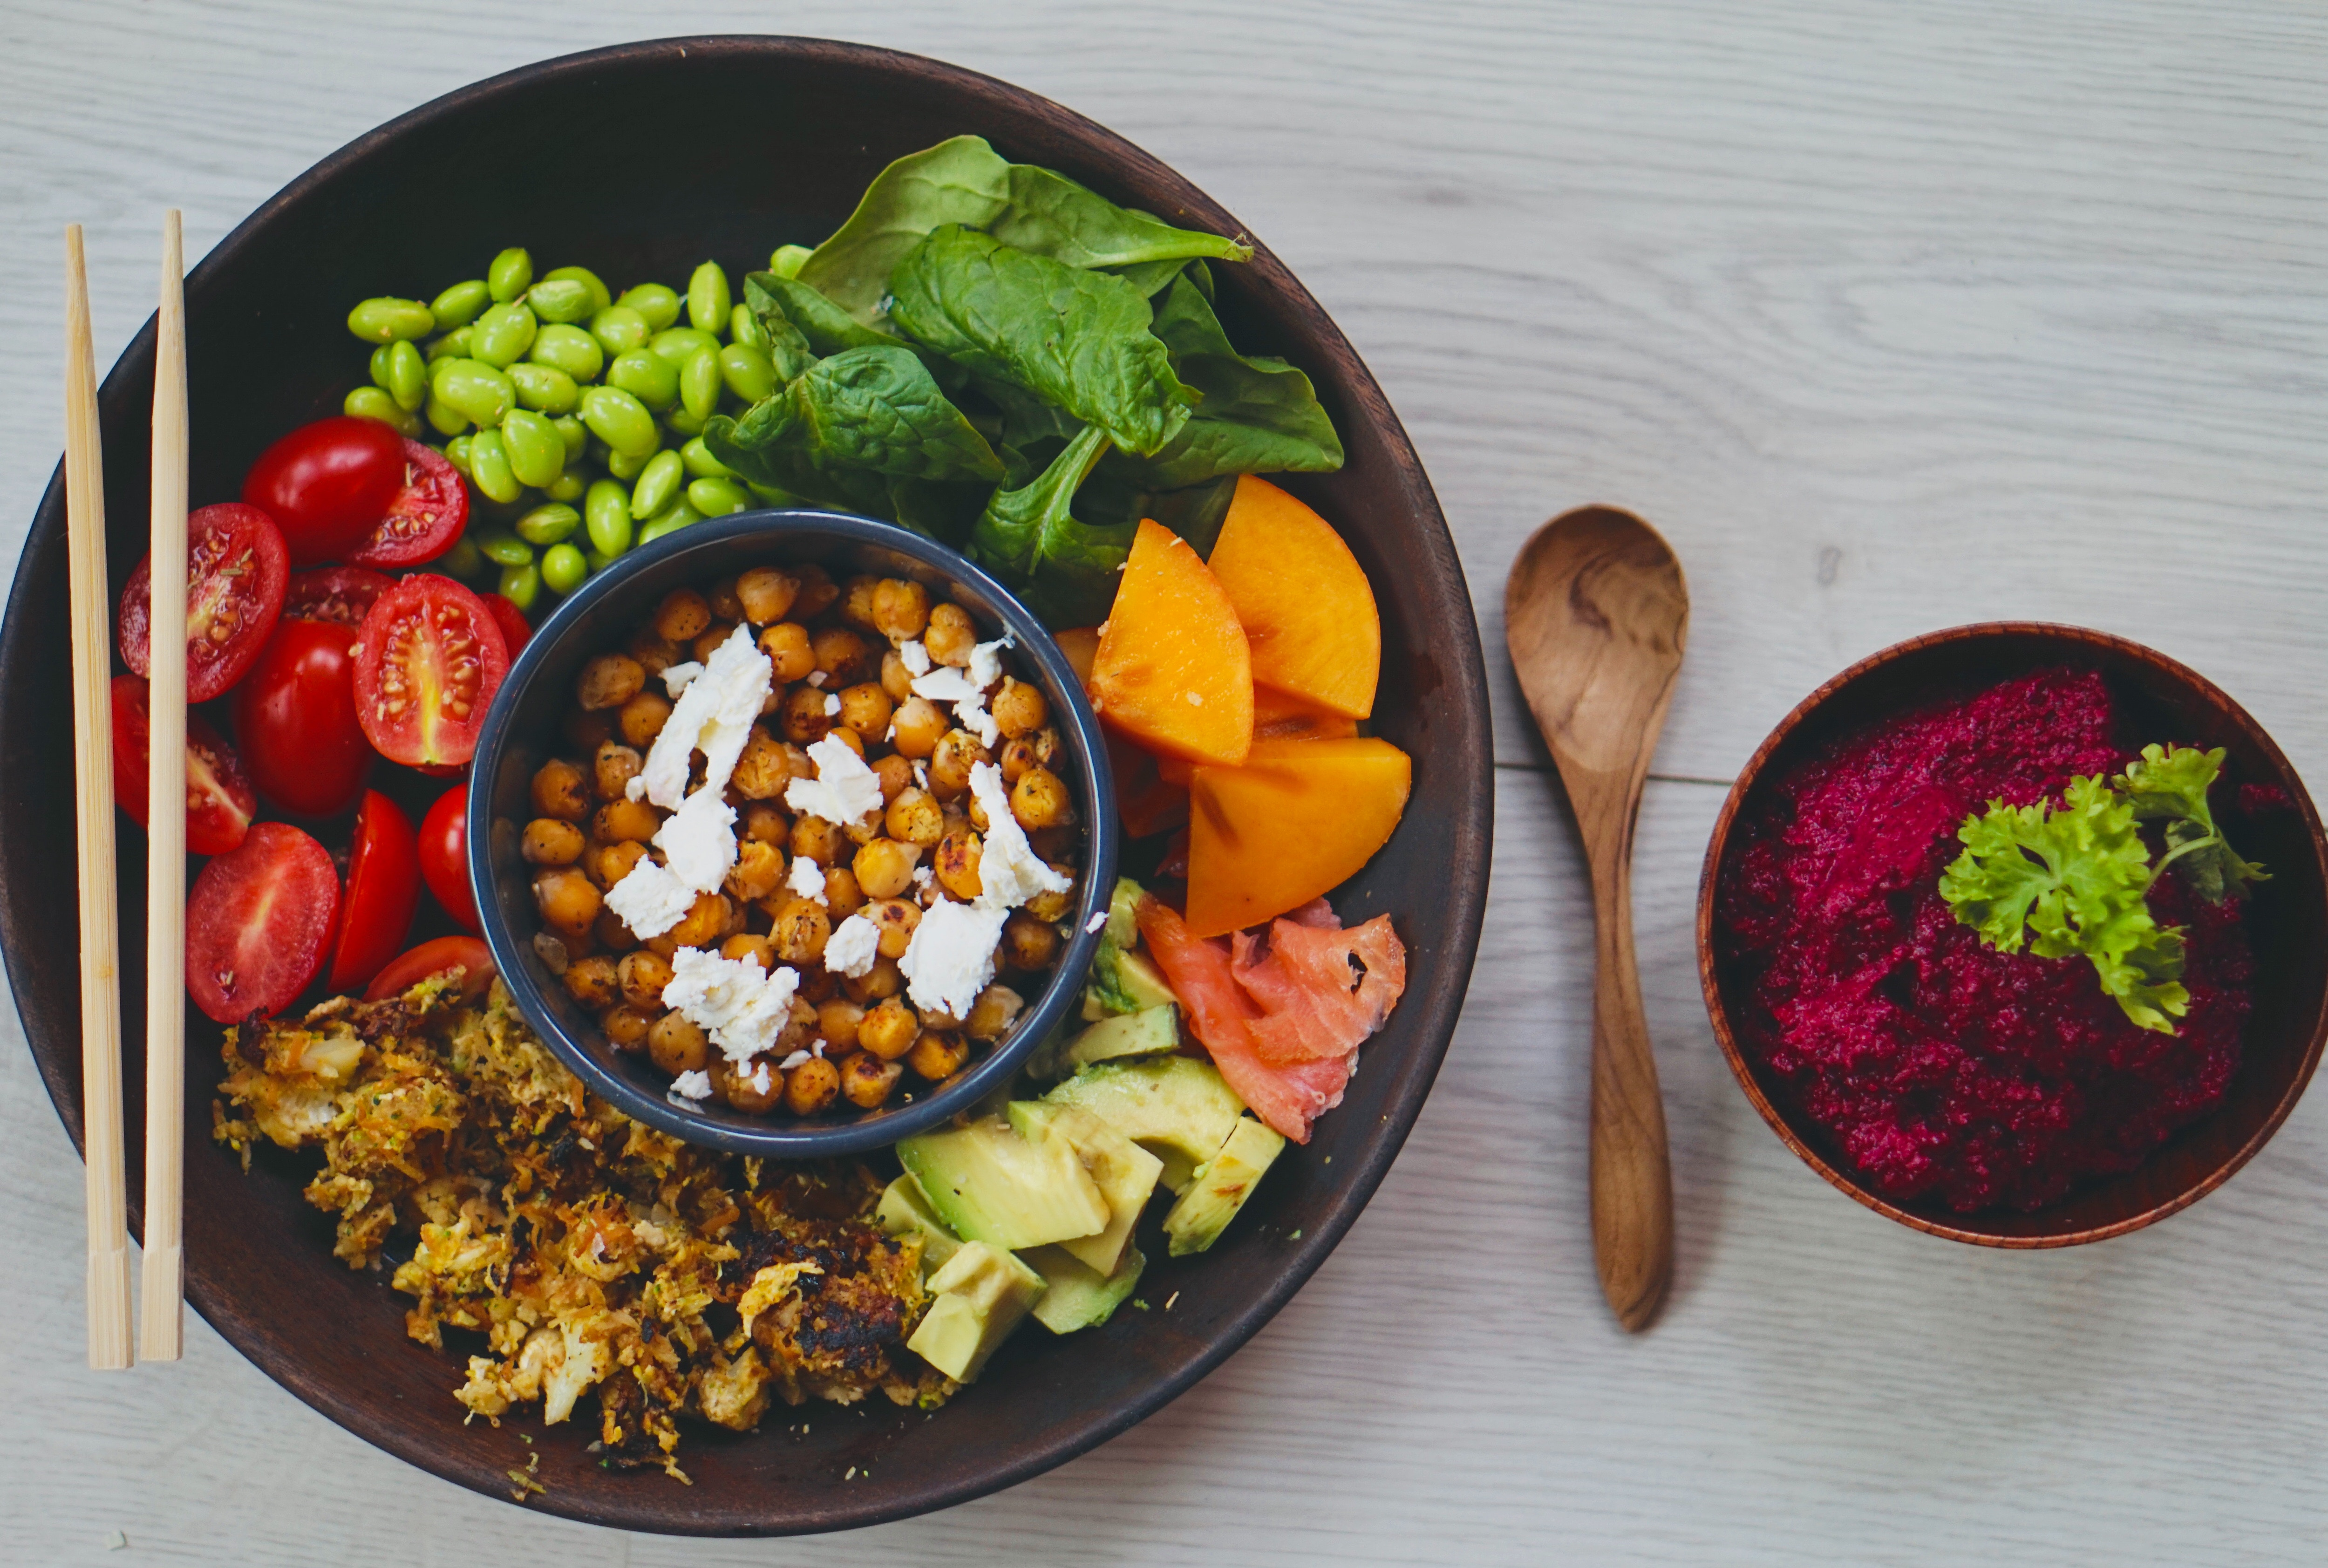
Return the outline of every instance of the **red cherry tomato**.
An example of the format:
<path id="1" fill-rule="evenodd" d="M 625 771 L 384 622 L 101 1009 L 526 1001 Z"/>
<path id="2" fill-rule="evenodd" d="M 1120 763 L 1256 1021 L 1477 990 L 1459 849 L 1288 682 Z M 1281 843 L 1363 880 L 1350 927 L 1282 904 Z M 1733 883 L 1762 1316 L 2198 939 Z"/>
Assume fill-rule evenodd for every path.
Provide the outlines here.
<path id="1" fill-rule="evenodd" d="M 365 791 L 353 826 L 343 921 L 326 982 L 332 993 L 345 994 L 367 984 L 403 944 L 418 907 L 420 886 L 417 836 L 410 822 L 392 801 L 377 791 Z"/>
<path id="2" fill-rule="evenodd" d="M 186 721 L 186 849 L 194 854 L 210 856 L 226 853 L 242 843 L 257 808 L 257 797 L 239 756 L 200 713 L 189 712 Z M 116 803 L 142 827 L 148 822 L 148 773 L 150 758 L 150 699 L 147 681 L 127 673 L 114 678 L 111 686 L 114 787 Z"/>
<path id="3" fill-rule="evenodd" d="M 235 693 L 235 728 L 258 793 L 286 811 L 308 817 L 337 814 L 357 799 L 374 757 L 357 718 L 352 648 L 358 634 L 342 624 L 286 618 L 279 624 L 250 674 Z"/>
<path id="4" fill-rule="evenodd" d="M 485 943 L 474 936 L 447 935 L 424 943 L 391 961 L 371 981 L 362 1000 L 377 1001 L 398 996 L 420 981 L 448 971 L 459 971 L 462 993 L 472 998 L 482 995 L 498 972 Z"/>
<path id="5" fill-rule="evenodd" d="M 512 663 L 530 636 L 531 626 L 522 612 L 507 596 L 486 590 L 478 594 L 502 632 L 508 654 Z"/>
<path id="6" fill-rule="evenodd" d="M 380 421 L 343 415 L 332 417 L 297 428 L 271 445 L 250 468 L 244 481 L 242 501 L 268 512 L 281 530 L 292 560 L 303 566 L 342 559 L 371 533 L 405 482 L 404 440 L 393 428 Z"/>
<path id="7" fill-rule="evenodd" d="M 294 826 L 273 822 L 253 823 L 241 847 L 207 862 L 194 882 L 186 910 L 186 981 L 189 993 L 204 1015 L 223 1024 L 282 1011 L 303 992 L 323 965 L 338 916 L 341 887 L 330 856 L 317 840 Z"/>
<path id="8" fill-rule="evenodd" d="M 446 790 L 426 812 L 419 831 L 418 852 L 421 875 L 433 896 L 450 915 L 474 932 L 483 930 L 468 877 L 466 845 L 466 783 Z"/>
<path id="9" fill-rule="evenodd" d="M 381 756 L 404 765 L 459 765 L 470 761 L 485 713 L 510 665 L 505 641 L 493 615 L 472 591 L 450 578 L 428 573 L 408 576 L 372 606 L 358 635 L 355 678 L 358 718 L 364 734 Z"/>
<path id="10" fill-rule="evenodd" d="M 285 543 L 272 519 L 257 508 L 234 502 L 204 507 L 190 514 L 188 528 L 187 652 L 188 700 L 197 703 L 213 699 L 235 684 L 256 661 L 282 610 L 289 570 Z M 150 678 L 151 555 L 138 562 L 126 587 L 119 605 L 117 643 L 124 662 L 138 675 Z"/>
<path id="11" fill-rule="evenodd" d="M 282 615 L 286 617 L 331 622 L 352 627 L 359 626 L 373 603 L 394 586 L 395 578 L 360 567 L 333 566 L 300 570 L 290 575 Z"/>
<path id="12" fill-rule="evenodd" d="M 418 565 L 444 554 L 462 537 L 468 513 L 468 491 L 457 470 L 439 452 L 407 438 L 402 442 L 404 468 L 400 484 L 369 534 L 345 553 L 347 559 L 360 566 L 390 568 Z"/>

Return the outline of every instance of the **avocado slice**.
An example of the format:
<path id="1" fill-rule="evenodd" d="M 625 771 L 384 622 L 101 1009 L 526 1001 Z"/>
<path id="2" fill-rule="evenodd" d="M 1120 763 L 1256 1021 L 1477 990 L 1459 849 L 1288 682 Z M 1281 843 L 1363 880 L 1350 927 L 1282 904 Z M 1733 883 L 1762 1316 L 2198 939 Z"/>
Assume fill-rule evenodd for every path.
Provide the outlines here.
<path id="1" fill-rule="evenodd" d="M 1284 1146 L 1284 1137 L 1257 1120 L 1241 1117 L 1218 1153 L 1202 1169 L 1166 1216 L 1164 1226 L 1172 1257 L 1207 1250 L 1239 1211 L 1260 1178 Z"/>
<path id="2" fill-rule="evenodd" d="M 1088 1027 L 1065 1043 L 1057 1058 L 1060 1067 L 1068 1072 L 1104 1060 L 1169 1053 L 1179 1047 L 1178 1008 L 1169 1002 L 1131 1013 L 1111 1016 Z"/>
<path id="3" fill-rule="evenodd" d="M 1150 962 L 1135 952 L 1139 940 L 1137 908 L 1145 890 L 1131 878 L 1119 878 L 1112 897 L 1108 916 L 1084 997 L 1083 1016 L 1087 1022 L 1135 1012 L 1177 1000 L 1168 982 Z"/>
<path id="4" fill-rule="evenodd" d="M 1047 1103 L 1078 1105 L 1094 1113 L 1163 1160 L 1162 1183 L 1178 1194 L 1188 1186 L 1196 1167 L 1211 1159 L 1229 1138 L 1244 1106 L 1211 1064 L 1186 1056 L 1168 1056 L 1104 1062 L 1085 1067 L 1044 1096 Z"/>
<path id="5" fill-rule="evenodd" d="M 1093 1113 L 1076 1106 L 1039 1102 L 1014 1102 L 1009 1110 L 1011 1125 L 1026 1138 L 1064 1137 L 1084 1162 L 1107 1202 L 1111 1221 L 1099 1235 L 1059 1242 L 1058 1246 L 1103 1277 L 1112 1272 L 1160 1176 L 1163 1162 Z"/>
<path id="6" fill-rule="evenodd" d="M 903 1237 L 918 1235 L 922 1241 L 921 1266 L 925 1278 L 939 1270 L 962 1247 L 961 1240 L 932 1209 L 915 1178 L 907 1173 L 893 1180 L 885 1191 L 876 1211 L 875 1220 L 888 1235 Z"/>
<path id="7" fill-rule="evenodd" d="M 973 1381 L 990 1356 L 1046 1291 L 1045 1278 L 1009 1252 L 981 1242 L 967 1243 L 928 1281 L 934 1296 L 906 1347 L 947 1376 L 963 1384 Z"/>
<path id="8" fill-rule="evenodd" d="M 1109 1227 L 1110 1207 L 1071 1143 L 1061 1136 L 1024 1139 L 1000 1120 L 990 1118 L 900 1141 L 895 1149 L 901 1162 L 916 1181 L 937 1217 L 965 1241 L 981 1241 L 1009 1250 L 1094 1235 Z"/>
<path id="9" fill-rule="evenodd" d="M 1113 1272 L 1103 1277 L 1056 1245 L 1032 1249 L 1021 1259 L 1045 1278 L 1048 1287 L 1034 1305 L 1032 1316 L 1056 1335 L 1103 1325 L 1138 1283 L 1145 1264 L 1144 1255 L 1134 1246 L 1126 1246 Z"/>

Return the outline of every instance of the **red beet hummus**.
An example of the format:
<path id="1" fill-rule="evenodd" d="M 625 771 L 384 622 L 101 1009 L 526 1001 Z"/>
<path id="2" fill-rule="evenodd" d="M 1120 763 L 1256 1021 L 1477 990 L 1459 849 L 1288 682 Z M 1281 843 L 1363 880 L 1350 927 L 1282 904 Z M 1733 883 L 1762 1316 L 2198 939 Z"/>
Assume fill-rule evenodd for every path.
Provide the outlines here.
<path id="1" fill-rule="evenodd" d="M 2127 1169 L 2220 1100 L 2238 1064 L 2252 960 L 2236 901 L 2217 907 L 2164 876 L 2148 897 L 2159 922 L 2186 926 L 2188 1009 L 2172 1036 L 2133 1025 L 2082 956 L 2050 960 L 1995 951 L 1956 918 L 1937 887 L 1941 871 L 1959 852 L 1958 824 L 1998 797 L 2015 806 L 2059 797 L 2075 775 L 2117 775 L 2143 742 L 2171 737 L 2122 734 L 2100 676 L 2060 668 L 1894 718 L 1840 743 L 1782 779 L 1743 817 L 1717 898 L 1717 940 L 1732 972 L 1746 978 L 1741 1041 L 1873 1188 L 1893 1201 L 1935 1200 L 1956 1211 L 2043 1207 L 2087 1178 Z"/>

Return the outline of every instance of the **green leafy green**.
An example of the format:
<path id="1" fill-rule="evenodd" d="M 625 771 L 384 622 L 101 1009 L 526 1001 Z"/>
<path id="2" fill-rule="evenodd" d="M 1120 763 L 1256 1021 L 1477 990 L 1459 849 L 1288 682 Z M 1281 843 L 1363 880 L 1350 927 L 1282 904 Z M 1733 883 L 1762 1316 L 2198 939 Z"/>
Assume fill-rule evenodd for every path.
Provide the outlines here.
<path id="1" fill-rule="evenodd" d="M 780 375 L 798 374 L 798 369 L 785 374 L 782 355 L 774 355 L 773 346 L 780 335 L 813 356 L 833 356 L 852 348 L 881 347 L 905 349 L 915 353 L 950 393 L 969 380 L 961 369 L 944 357 L 878 327 L 863 324 L 815 288 L 795 279 L 785 279 L 773 273 L 755 273 L 746 277 L 745 301 L 772 341 L 772 356 L 777 358 Z"/>
<path id="2" fill-rule="evenodd" d="M 2241 893 L 2249 882 L 2268 879 L 2260 867 L 2239 857 L 2230 848 L 2215 823 L 2206 797 L 2220 771 L 2226 751 L 2154 745 L 2145 746 L 2141 755 L 2112 784 L 2130 802 L 2137 821 L 2164 820 L 2166 849 L 2160 869 L 2172 864 L 2198 894 L 2217 905 Z"/>
<path id="3" fill-rule="evenodd" d="M 1081 432 L 1030 484 L 995 493 L 970 535 L 969 553 L 994 571 L 1049 625 L 1085 624 L 1103 617 L 1115 593 L 1117 569 L 1127 560 L 1136 524 L 1098 528 L 1078 522 L 1070 513 L 1077 488 L 1108 446 L 1109 437 L 1094 426 Z"/>
<path id="4" fill-rule="evenodd" d="M 1243 262 L 1253 254 L 1250 244 L 1203 231 L 1177 229 L 1151 216 L 1118 206 L 1067 177 L 1037 165 L 1011 164 L 1009 173 L 1009 201 L 1001 211 L 982 227 L 1000 242 L 1082 268 L 1128 267 L 1137 264 L 1211 258 Z"/>
<path id="5" fill-rule="evenodd" d="M 1144 455 L 1154 455 L 1178 433 L 1197 395 L 1174 374 L 1167 347 L 1150 330 L 1150 306 L 1133 286 L 1112 275 L 1076 268 L 1015 249 L 962 226 L 950 223 L 934 230 L 905 258 L 891 278 L 891 317 L 909 336 L 962 364 L 977 376 L 1009 383 L 1106 432 L 1118 446 Z"/>
<path id="6" fill-rule="evenodd" d="M 891 275 L 900 260 L 934 229 L 951 222 L 981 229 L 1000 214 L 1009 200 L 1010 165 L 981 137 L 963 135 L 893 162 L 870 183 L 850 219 L 806 258 L 795 275 L 865 324 L 875 321 Z"/>

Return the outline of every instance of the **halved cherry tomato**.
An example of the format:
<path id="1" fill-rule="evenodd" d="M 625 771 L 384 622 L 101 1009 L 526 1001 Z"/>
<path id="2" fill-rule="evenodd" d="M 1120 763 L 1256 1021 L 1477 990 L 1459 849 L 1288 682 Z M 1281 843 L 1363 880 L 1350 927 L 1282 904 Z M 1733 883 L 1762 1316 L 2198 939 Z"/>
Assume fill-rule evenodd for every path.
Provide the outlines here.
<path id="1" fill-rule="evenodd" d="M 186 718 L 186 850 L 209 857 L 231 851 L 243 841 L 257 808 L 257 797 L 239 756 L 200 713 L 189 712 Z M 148 773 L 150 758 L 150 698 L 148 683 L 136 675 L 115 676 L 110 686 L 115 802 L 142 827 L 148 822 Z"/>
<path id="2" fill-rule="evenodd" d="M 460 971 L 463 995 L 474 998 L 483 993 L 498 972 L 485 943 L 474 936 L 449 935 L 425 942 L 393 960 L 373 979 L 364 995 L 365 1001 L 377 1001 L 398 996 L 422 980 L 449 971 Z"/>
<path id="3" fill-rule="evenodd" d="M 288 565 L 285 542 L 274 521 L 261 510 L 236 502 L 200 508 L 188 518 L 187 653 L 188 700 L 199 703 L 219 696 L 240 679 L 258 656 L 281 612 L 287 585 Z M 151 555 L 138 562 L 126 587 L 119 605 L 117 642 L 124 662 L 138 675 L 150 678 Z"/>
<path id="4" fill-rule="evenodd" d="M 290 575 L 282 615 L 286 617 L 331 622 L 352 627 L 359 626 L 373 603 L 394 586 L 395 578 L 361 567 L 330 566 L 297 571 Z"/>
<path id="5" fill-rule="evenodd" d="M 405 483 L 405 441 L 393 428 L 377 420 L 343 415 L 332 417 L 295 429 L 265 450 L 245 476 L 241 500 L 269 512 L 281 530 L 292 560 L 303 566 L 348 558 L 351 550 L 370 536 Z"/>
<path id="6" fill-rule="evenodd" d="M 486 591 L 478 595 L 502 631 L 508 653 L 512 662 L 530 638 L 531 631 L 530 624 L 513 601 L 497 592 Z"/>
<path id="7" fill-rule="evenodd" d="M 505 641 L 493 616 L 474 593 L 451 578 L 426 573 L 407 577 L 373 606 L 359 633 L 355 677 L 359 722 L 376 750 L 393 762 L 409 765 L 465 764 L 471 759 L 485 713 L 510 665 Z"/>
<path id="8" fill-rule="evenodd" d="M 418 837 L 418 856 L 422 878 L 440 906 L 459 923 L 474 932 L 483 930 L 468 877 L 466 848 L 466 783 L 445 791 L 425 813 Z"/>
<path id="9" fill-rule="evenodd" d="M 358 797 L 374 756 L 357 720 L 352 648 L 358 633 L 333 622 L 286 618 L 279 624 L 255 668 L 234 694 L 234 725 L 256 786 L 262 796 L 293 814 L 325 817 L 343 811 Z"/>
<path id="10" fill-rule="evenodd" d="M 440 454 L 417 441 L 404 439 L 401 484 L 377 517 L 377 526 L 345 553 L 347 559 L 360 566 L 392 568 L 412 566 L 435 559 L 452 548 L 464 533 L 469 505 L 466 486 L 458 471 Z"/>
<path id="11" fill-rule="evenodd" d="M 341 888 L 329 853 L 313 837 L 288 824 L 264 821 L 252 825 L 241 847 L 207 862 L 195 880 L 185 914 L 186 984 L 192 998 L 206 1016 L 223 1024 L 279 1012 L 297 998 L 321 969 L 338 918 Z"/>
<path id="12" fill-rule="evenodd" d="M 343 995 L 367 984 L 404 943 L 418 905 L 420 884 L 416 831 L 394 802 L 377 791 L 365 791 L 353 825 L 342 925 L 326 982 L 331 992 Z"/>

